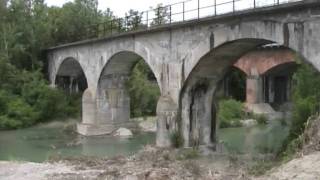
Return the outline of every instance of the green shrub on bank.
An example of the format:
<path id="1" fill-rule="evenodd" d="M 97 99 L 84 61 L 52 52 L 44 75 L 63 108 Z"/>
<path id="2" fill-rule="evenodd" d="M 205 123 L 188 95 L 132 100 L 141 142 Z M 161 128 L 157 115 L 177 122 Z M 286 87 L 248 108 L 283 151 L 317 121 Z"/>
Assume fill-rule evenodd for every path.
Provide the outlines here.
<path id="1" fill-rule="evenodd" d="M 180 149 L 178 154 L 177 155 L 177 160 L 186 160 L 195 159 L 199 157 L 200 155 L 200 153 L 198 149 L 194 147 L 192 148 L 190 148 Z"/>
<path id="2" fill-rule="evenodd" d="M 285 160 L 291 157 L 296 152 L 302 148 L 302 139 L 301 135 L 302 135 L 306 127 L 306 123 L 311 116 L 316 114 L 319 112 L 320 94 L 320 74 L 311 65 L 307 64 L 302 64 L 296 73 L 294 74 L 293 79 L 295 83 L 293 87 L 293 116 L 290 124 L 290 128 L 289 135 L 285 142 L 284 141 L 283 147 L 280 153 L 283 159 Z"/>
<path id="3" fill-rule="evenodd" d="M 233 99 L 229 99 L 227 100 L 221 100 L 219 103 L 219 109 L 218 114 L 217 116 L 220 123 L 220 127 L 222 128 L 231 127 L 237 127 L 241 126 L 240 120 L 244 118 L 242 117 L 245 117 L 244 107 L 242 103 Z"/>
<path id="4" fill-rule="evenodd" d="M 43 72 L 46 72 L 47 63 L 44 50 L 57 44 L 57 42 L 63 42 L 79 40 L 78 35 L 86 31 L 85 27 L 89 24 L 94 24 L 102 20 L 106 20 L 114 16 L 110 10 L 103 12 L 97 9 L 97 2 L 90 0 L 77 0 L 66 4 L 62 7 L 48 7 L 44 1 L 34 0 L 5 0 L 0 2 L 0 96 L 0 129 L 10 129 L 26 127 L 36 123 L 64 117 L 80 115 L 79 96 L 68 96 L 63 92 L 49 87 L 48 83 L 43 76 Z M 74 37 L 69 35 L 72 31 L 77 32 Z"/>
<path id="5" fill-rule="evenodd" d="M 303 132 L 305 128 L 305 124 L 309 117 L 315 114 L 319 111 L 320 95 L 320 74 L 308 64 L 303 64 L 294 75 L 294 79 L 295 83 L 293 90 L 293 115 L 290 132 L 289 137 L 289 141 L 298 138 Z"/>
<path id="6" fill-rule="evenodd" d="M 156 115 L 156 108 L 158 100 L 160 95 L 160 91 L 158 85 L 154 76 L 153 73 L 149 67 L 144 61 L 145 60 L 140 60 L 135 66 L 132 71 L 130 78 L 130 79 L 127 84 L 128 90 L 129 88 L 130 98 L 131 117 L 153 116 Z"/>
<path id="7" fill-rule="evenodd" d="M 30 126 L 40 122 L 43 122 L 58 118 L 61 118 L 78 115 L 79 113 L 81 103 L 78 100 L 80 97 L 69 96 L 69 97 L 59 90 L 50 88 L 39 71 L 34 71 L 36 72 L 18 71 L 3 59 L 0 59 L 0 73 L 7 77 L 6 79 L 0 78 L 0 129 L 16 129 Z M 77 101 L 75 104 L 74 101 Z"/>
<path id="8" fill-rule="evenodd" d="M 170 140 L 173 147 L 178 148 L 182 147 L 184 143 L 184 140 L 180 132 L 179 131 L 175 131 L 171 133 L 170 136 Z"/>
<path id="9" fill-rule="evenodd" d="M 268 119 L 265 115 L 261 114 L 251 114 L 247 117 L 249 117 L 256 120 L 258 124 L 267 124 L 268 120 Z"/>

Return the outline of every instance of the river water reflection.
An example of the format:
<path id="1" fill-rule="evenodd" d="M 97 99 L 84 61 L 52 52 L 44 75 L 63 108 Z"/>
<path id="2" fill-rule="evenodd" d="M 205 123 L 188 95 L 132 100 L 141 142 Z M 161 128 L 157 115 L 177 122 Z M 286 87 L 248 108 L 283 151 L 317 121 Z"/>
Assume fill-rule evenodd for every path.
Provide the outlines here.
<path id="1" fill-rule="evenodd" d="M 155 141 L 155 133 L 143 133 L 135 135 L 131 138 L 108 137 L 104 136 L 90 137 L 83 137 L 64 129 L 63 125 L 47 126 L 43 126 L 11 131 L 0 131 L 0 160 L 12 160 L 42 162 L 46 160 L 51 156 L 59 155 L 64 157 L 69 156 L 75 157 L 84 155 L 89 156 L 107 157 L 119 155 L 129 155 L 138 151 L 146 144 L 153 144 Z"/>
<path id="2" fill-rule="evenodd" d="M 130 155 L 140 150 L 146 144 L 155 144 L 155 133 L 143 133 L 135 135 L 131 138 L 107 137 L 103 136 L 95 137 L 84 137 L 65 130 L 63 123 L 60 122 L 55 125 L 34 127 L 25 129 L 10 131 L 0 131 L 0 160 L 18 160 L 25 161 L 42 162 L 46 160 L 51 156 L 57 155 L 66 157 L 69 156 L 89 156 L 108 157 L 118 155 Z M 266 125 L 260 125 L 249 128 L 242 127 L 238 128 L 232 128 L 220 129 L 218 133 L 219 137 L 219 140 L 225 144 L 226 149 L 233 153 L 267 153 L 274 152 L 281 147 L 282 142 L 288 134 L 288 128 L 278 123 L 274 123 Z"/>

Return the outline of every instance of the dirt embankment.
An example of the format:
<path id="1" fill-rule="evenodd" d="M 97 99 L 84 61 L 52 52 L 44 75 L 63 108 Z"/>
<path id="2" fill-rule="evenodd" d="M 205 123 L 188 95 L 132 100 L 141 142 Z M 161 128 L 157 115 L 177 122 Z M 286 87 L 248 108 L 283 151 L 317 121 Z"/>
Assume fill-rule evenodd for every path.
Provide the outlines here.
<path id="1" fill-rule="evenodd" d="M 306 128 L 303 134 L 298 138 L 297 142 L 302 147 L 297 152 L 294 159 L 284 164 L 279 167 L 276 167 L 269 172 L 263 177 L 261 179 L 289 180 L 320 180 L 320 116 L 315 117 L 310 117 L 306 124 Z"/>

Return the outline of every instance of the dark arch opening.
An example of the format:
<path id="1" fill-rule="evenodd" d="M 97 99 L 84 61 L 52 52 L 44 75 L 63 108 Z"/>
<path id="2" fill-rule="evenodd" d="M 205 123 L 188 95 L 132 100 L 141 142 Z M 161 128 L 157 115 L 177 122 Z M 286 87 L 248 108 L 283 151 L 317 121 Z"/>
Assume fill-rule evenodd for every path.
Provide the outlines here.
<path id="1" fill-rule="evenodd" d="M 71 94 L 78 93 L 82 93 L 86 90 L 88 86 L 86 77 L 82 68 L 79 62 L 76 60 L 72 58 L 66 58 L 61 64 L 58 70 L 55 80 L 55 85 L 59 88 L 65 91 L 66 93 Z"/>
<path id="2" fill-rule="evenodd" d="M 282 64 L 281 64 L 274 67 L 265 72 L 262 76 L 263 76 L 263 86 L 264 92 L 263 90 L 264 101 L 265 103 L 269 103 L 275 110 L 285 111 L 286 109 L 285 105 L 286 103 L 290 103 L 292 98 L 293 76 L 294 74 L 297 70 L 299 65 L 295 62 L 290 62 Z"/>
<path id="3" fill-rule="evenodd" d="M 97 89 L 98 105 L 98 111 L 100 119 L 100 122 L 107 123 L 114 123 L 119 124 L 128 123 L 130 118 L 136 117 L 153 116 L 155 115 L 157 102 L 160 95 L 160 89 L 156 78 L 152 70 L 142 57 L 133 52 L 128 51 L 124 51 L 118 53 L 111 57 L 111 58 L 105 66 L 100 76 Z"/>
<path id="4" fill-rule="evenodd" d="M 216 96 L 218 96 L 218 99 L 225 98 L 231 98 L 241 102 L 245 102 L 246 98 L 246 77 L 247 75 L 240 69 L 234 66 L 232 66 L 228 71 L 222 81 L 221 85 L 222 87 L 217 91 Z"/>

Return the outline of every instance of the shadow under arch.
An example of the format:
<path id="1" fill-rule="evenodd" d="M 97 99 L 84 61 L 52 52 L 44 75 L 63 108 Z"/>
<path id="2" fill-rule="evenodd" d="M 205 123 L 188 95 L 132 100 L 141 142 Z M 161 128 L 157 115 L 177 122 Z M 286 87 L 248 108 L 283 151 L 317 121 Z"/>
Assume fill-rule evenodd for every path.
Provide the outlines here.
<path id="1" fill-rule="evenodd" d="M 246 99 L 246 86 L 247 82 L 246 81 L 248 74 L 240 68 L 234 65 L 232 65 L 226 73 L 225 78 L 224 76 L 217 88 L 217 95 L 221 97 L 232 98 L 238 101 L 244 102 Z"/>
<path id="2" fill-rule="evenodd" d="M 263 72 L 262 75 L 267 75 L 273 73 L 280 72 L 280 74 L 282 70 L 286 68 L 290 68 L 291 71 L 289 72 L 292 73 L 294 72 L 292 71 L 297 69 L 296 68 L 299 66 L 298 62 L 294 61 L 290 62 L 286 62 L 279 64 L 276 65 L 271 67 L 266 71 Z"/>
<path id="3" fill-rule="evenodd" d="M 55 85 L 59 88 L 61 88 L 67 92 L 71 93 L 78 92 L 84 92 L 87 88 L 88 87 L 87 78 L 80 63 L 74 58 L 70 57 L 68 57 L 63 60 L 60 64 L 54 80 Z"/>
<path id="4" fill-rule="evenodd" d="M 273 66 L 262 74 L 263 80 L 263 88 L 265 89 L 263 94 L 265 103 L 269 103 L 273 108 L 277 110 L 282 105 L 288 102 L 290 102 L 292 94 L 292 79 L 293 75 L 297 70 L 299 66 L 298 62 L 293 61 L 291 62 L 286 62 Z"/>
<path id="5" fill-rule="evenodd" d="M 120 51 L 112 56 L 107 62 L 104 66 L 100 74 L 97 86 L 96 94 L 97 108 L 97 124 L 107 124 L 114 125 L 115 128 L 120 127 L 126 127 L 130 128 L 133 124 L 129 121 L 130 117 L 130 96 L 127 87 L 127 83 L 132 71 L 136 64 L 140 61 L 144 61 L 152 72 L 156 81 L 158 87 L 160 87 L 160 84 L 156 76 L 154 71 L 150 65 L 148 61 L 141 56 L 134 52 L 130 51 Z"/>
<path id="6" fill-rule="evenodd" d="M 153 67 L 145 57 L 137 53 L 132 51 L 124 50 L 125 51 L 120 51 L 112 55 L 104 65 L 103 69 L 99 75 L 99 79 L 97 85 L 97 89 L 99 88 L 99 84 L 102 77 L 106 75 L 111 74 L 119 73 L 126 74 L 130 74 L 132 70 L 135 66 L 141 59 L 144 63 L 148 65 L 149 68 L 152 72 L 153 73 L 158 85 L 161 91 L 161 82 L 159 78 L 155 72 L 155 70 Z"/>

